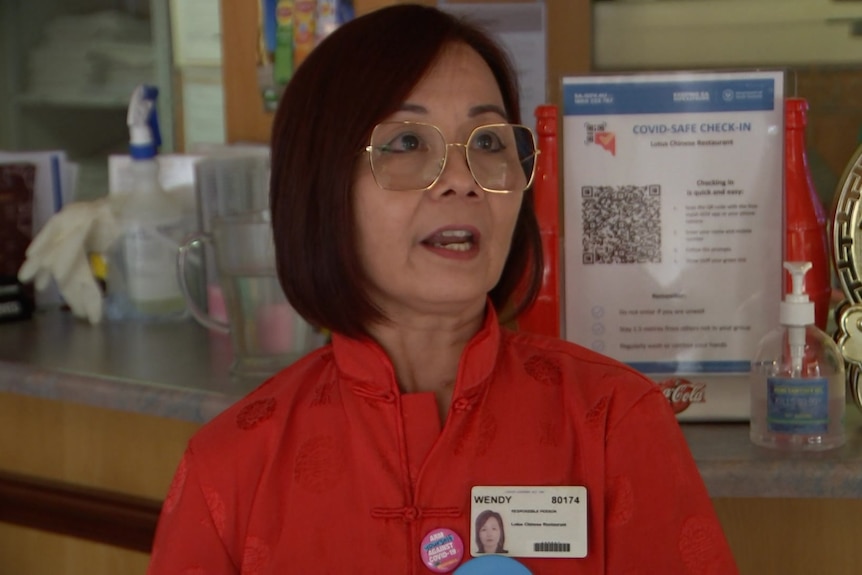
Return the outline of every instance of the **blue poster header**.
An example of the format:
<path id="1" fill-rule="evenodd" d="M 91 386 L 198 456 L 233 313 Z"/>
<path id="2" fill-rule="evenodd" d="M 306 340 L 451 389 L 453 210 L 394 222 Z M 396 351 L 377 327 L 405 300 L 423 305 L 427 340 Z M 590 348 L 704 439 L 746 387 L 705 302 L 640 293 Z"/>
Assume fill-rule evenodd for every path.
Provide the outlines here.
<path id="1" fill-rule="evenodd" d="M 585 116 L 639 114 L 762 111 L 774 110 L 775 104 L 775 78 L 754 78 L 750 79 L 686 80 L 675 81 L 587 83 L 563 83 L 564 106 L 563 111 L 565 116 Z"/>

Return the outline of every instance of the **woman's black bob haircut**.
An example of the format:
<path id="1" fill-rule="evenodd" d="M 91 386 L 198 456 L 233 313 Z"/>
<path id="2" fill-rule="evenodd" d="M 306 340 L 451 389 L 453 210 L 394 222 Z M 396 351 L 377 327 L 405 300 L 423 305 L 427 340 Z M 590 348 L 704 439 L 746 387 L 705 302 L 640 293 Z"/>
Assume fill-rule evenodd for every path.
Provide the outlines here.
<path id="1" fill-rule="evenodd" d="M 367 144 L 373 126 L 396 111 L 446 47 L 458 43 L 467 44 L 485 60 L 499 85 L 509 122 L 521 123 L 516 76 L 506 54 L 481 28 L 434 8 L 418 5 L 397 5 L 375 11 L 342 25 L 313 50 L 288 83 L 280 101 L 272 127 L 270 200 L 279 280 L 291 305 L 311 324 L 353 337 L 368 334 L 367 326 L 387 320 L 369 297 L 366 277 L 356 253 L 352 187 L 357 161 L 368 161 L 360 152 Z M 501 279 L 488 294 L 502 321 L 509 321 L 532 304 L 539 290 L 542 273 L 541 239 L 534 210 L 533 190 L 526 190 Z"/>

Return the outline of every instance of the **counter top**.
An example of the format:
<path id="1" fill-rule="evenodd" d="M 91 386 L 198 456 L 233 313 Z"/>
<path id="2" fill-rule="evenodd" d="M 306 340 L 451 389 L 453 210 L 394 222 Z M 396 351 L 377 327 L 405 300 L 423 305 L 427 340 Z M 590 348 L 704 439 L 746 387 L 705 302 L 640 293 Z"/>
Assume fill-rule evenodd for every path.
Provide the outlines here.
<path id="1" fill-rule="evenodd" d="M 205 423 L 261 382 L 238 379 L 229 375 L 232 352 L 228 336 L 212 333 L 190 320 L 167 323 L 106 323 L 95 325 L 76 319 L 69 313 L 57 310 L 35 314 L 32 320 L 0 324 L 0 391 L 201 423 Z"/>
<path id="2" fill-rule="evenodd" d="M 854 405 L 848 403 L 845 425 L 849 441 L 840 448 L 823 452 L 789 453 L 756 446 L 748 440 L 748 423 L 685 423 L 681 425 L 702 476 L 712 497 L 746 497 L 841 498 L 862 499 L 862 415 Z"/>
<path id="3" fill-rule="evenodd" d="M 206 422 L 261 382 L 233 378 L 228 374 L 232 355 L 228 337 L 211 333 L 190 320 L 166 324 L 105 324 L 92 326 L 62 311 L 37 313 L 31 321 L 0 324 L 0 393 L 12 393 L 201 423 Z M 849 442 L 841 448 L 821 453 L 792 454 L 756 447 L 748 441 L 748 423 L 682 423 L 682 428 L 711 496 L 719 497 L 862 498 L 862 412 L 848 404 L 846 423 Z"/>

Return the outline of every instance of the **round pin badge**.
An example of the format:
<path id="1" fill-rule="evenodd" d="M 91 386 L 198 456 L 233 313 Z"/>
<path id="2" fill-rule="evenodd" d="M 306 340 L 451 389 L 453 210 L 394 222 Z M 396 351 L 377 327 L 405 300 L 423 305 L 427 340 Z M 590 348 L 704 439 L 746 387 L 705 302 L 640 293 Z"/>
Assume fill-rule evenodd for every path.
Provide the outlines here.
<path id="1" fill-rule="evenodd" d="M 428 569 L 435 573 L 448 573 L 457 567 L 465 557 L 463 543 L 459 535 L 450 529 L 441 528 L 430 531 L 422 540 L 420 551 L 423 562 Z"/>
<path id="2" fill-rule="evenodd" d="M 457 569 L 453 575 L 532 575 L 531 571 L 517 560 L 508 557 L 497 555 L 487 555 L 489 556 L 477 557 L 467 562 Z"/>

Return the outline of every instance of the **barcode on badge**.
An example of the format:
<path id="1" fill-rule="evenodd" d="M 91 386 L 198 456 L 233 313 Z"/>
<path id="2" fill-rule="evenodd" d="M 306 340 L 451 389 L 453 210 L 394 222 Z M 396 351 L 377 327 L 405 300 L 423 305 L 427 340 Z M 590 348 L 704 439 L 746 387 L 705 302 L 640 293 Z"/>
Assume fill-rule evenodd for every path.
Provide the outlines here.
<path id="1" fill-rule="evenodd" d="M 568 552 L 572 549 L 570 543 L 558 542 L 534 542 L 534 552 Z"/>

